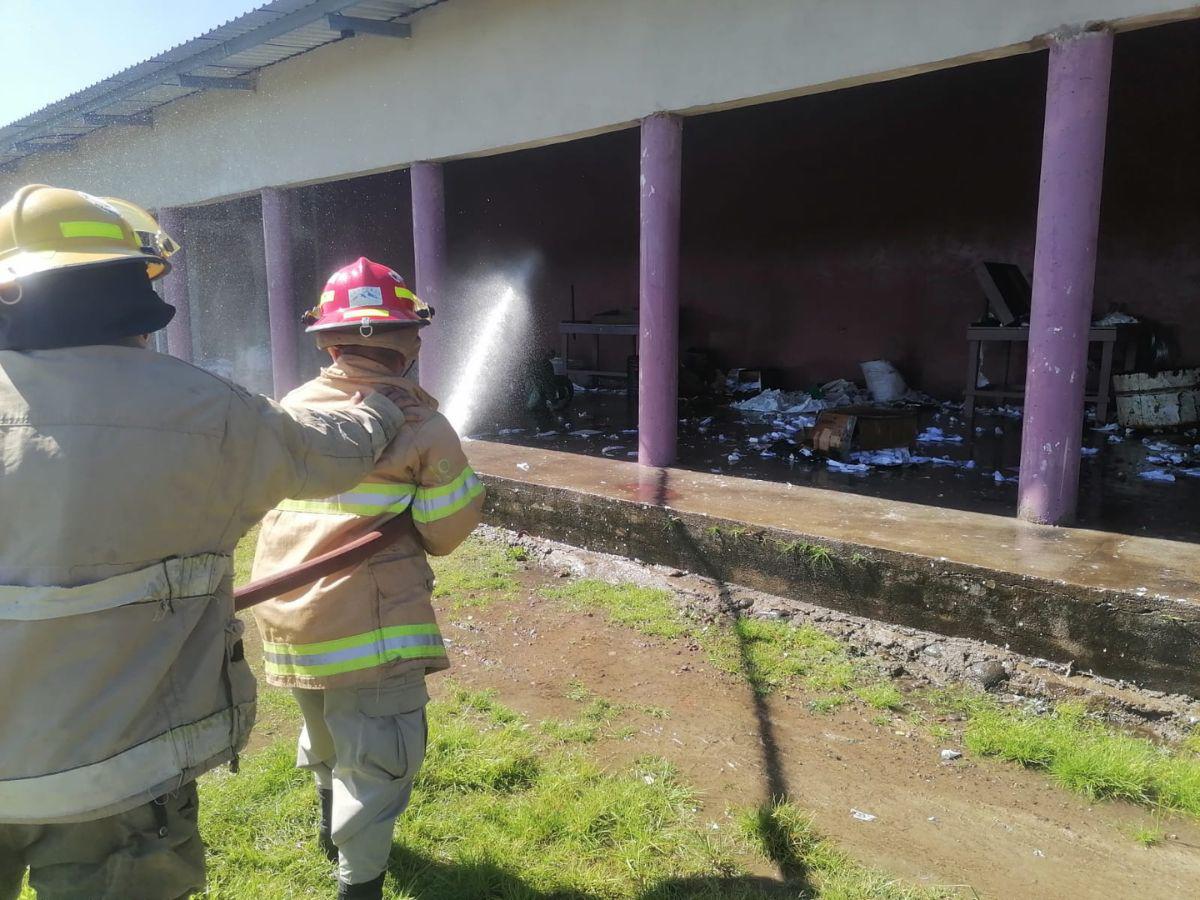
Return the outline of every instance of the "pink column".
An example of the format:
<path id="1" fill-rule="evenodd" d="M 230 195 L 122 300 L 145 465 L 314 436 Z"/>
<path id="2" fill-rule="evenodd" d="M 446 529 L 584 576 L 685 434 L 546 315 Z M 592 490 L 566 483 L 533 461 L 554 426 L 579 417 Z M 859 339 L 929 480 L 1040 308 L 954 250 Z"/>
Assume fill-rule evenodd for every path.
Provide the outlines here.
<path id="1" fill-rule="evenodd" d="M 415 272 L 415 293 L 439 313 L 422 333 L 422 346 L 419 364 L 419 380 L 422 386 L 435 396 L 442 397 L 445 369 L 443 332 L 446 325 L 445 310 L 441 310 L 445 285 L 447 252 L 443 171 L 442 164 L 419 161 L 411 166 L 410 174 Z"/>
<path id="2" fill-rule="evenodd" d="M 279 399 L 298 385 L 298 338 L 300 313 L 295 302 L 292 221 L 294 197 L 287 191 L 279 188 L 264 188 L 261 192 L 262 215 L 267 283 L 267 296 L 274 394 Z"/>
<path id="3" fill-rule="evenodd" d="M 1082 31 L 1056 36 L 1050 49 L 1034 269 L 1027 379 L 1019 491 L 1019 517 L 1048 524 L 1067 524 L 1074 518 L 1077 499 L 1089 332 L 1091 319 L 1113 36 L 1107 31 Z"/>
<path id="4" fill-rule="evenodd" d="M 682 120 L 675 116 L 660 114 L 644 119 L 641 126 L 640 187 L 639 396 L 639 464 L 660 468 L 671 465 L 676 459 L 678 415 L 678 304 Z"/>
<path id="5" fill-rule="evenodd" d="M 176 308 L 176 313 L 166 329 L 167 352 L 187 362 L 192 362 L 193 356 L 187 274 L 187 245 L 182 210 L 178 208 L 163 208 L 159 211 L 158 220 L 162 230 L 180 244 L 181 248 L 171 259 L 171 270 L 162 279 L 163 299 Z"/>

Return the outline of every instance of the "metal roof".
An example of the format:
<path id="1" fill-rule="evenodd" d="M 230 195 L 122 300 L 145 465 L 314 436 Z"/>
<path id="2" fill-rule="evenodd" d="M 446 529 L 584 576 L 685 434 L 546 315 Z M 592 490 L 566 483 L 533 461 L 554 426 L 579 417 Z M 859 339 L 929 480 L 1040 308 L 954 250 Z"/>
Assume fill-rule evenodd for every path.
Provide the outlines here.
<path id="1" fill-rule="evenodd" d="M 146 126 L 152 122 L 152 110 L 215 85 L 194 81 L 195 77 L 245 80 L 248 84 L 229 83 L 225 85 L 252 87 L 253 72 L 343 38 L 343 29 L 329 22 L 330 15 L 385 22 L 401 19 L 442 0 L 272 0 L 199 36 L 111 76 L 0 128 L 0 167 L 36 153 L 68 147 L 75 139 L 104 127 Z"/>

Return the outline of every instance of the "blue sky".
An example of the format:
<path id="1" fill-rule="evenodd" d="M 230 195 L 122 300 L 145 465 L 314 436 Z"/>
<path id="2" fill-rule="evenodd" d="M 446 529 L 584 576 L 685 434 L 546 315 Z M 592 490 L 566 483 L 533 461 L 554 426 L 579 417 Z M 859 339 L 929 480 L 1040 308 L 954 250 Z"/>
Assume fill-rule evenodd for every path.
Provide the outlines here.
<path id="1" fill-rule="evenodd" d="M 0 0 L 0 125 L 8 123 L 121 70 L 202 33 L 261 4 L 266 0 L 178 0 L 166 3 L 149 0 Z"/>

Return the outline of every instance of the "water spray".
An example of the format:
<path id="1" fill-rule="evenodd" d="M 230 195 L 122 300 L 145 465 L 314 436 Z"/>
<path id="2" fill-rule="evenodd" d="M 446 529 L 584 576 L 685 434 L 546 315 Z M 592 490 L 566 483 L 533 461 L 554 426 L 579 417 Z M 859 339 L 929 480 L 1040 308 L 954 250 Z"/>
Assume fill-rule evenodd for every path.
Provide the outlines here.
<path id="1" fill-rule="evenodd" d="M 465 436 L 483 391 L 481 383 L 485 368 L 500 347 L 500 339 L 505 331 L 505 325 L 511 320 L 518 295 L 514 287 L 509 283 L 503 290 L 499 299 L 483 321 L 461 373 L 443 410 L 444 415 L 459 434 Z"/>

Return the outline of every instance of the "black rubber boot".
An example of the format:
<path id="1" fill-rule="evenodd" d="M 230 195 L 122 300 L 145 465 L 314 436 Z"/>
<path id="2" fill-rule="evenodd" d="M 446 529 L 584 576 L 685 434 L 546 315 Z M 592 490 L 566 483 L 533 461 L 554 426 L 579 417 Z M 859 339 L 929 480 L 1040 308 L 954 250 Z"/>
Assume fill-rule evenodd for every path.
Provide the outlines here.
<path id="1" fill-rule="evenodd" d="M 339 882 L 338 900 L 382 900 L 384 880 L 385 876 L 382 874 L 372 881 L 355 884 L 347 884 L 343 882 Z"/>
<path id="2" fill-rule="evenodd" d="M 332 804 L 333 800 L 332 790 L 318 789 L 318 793 L 320 808 L 320 822 L 318 832 L 319 846 L 327 858 L 332 862 L 338 862 L 339 852 L 331 837 Z"/>

